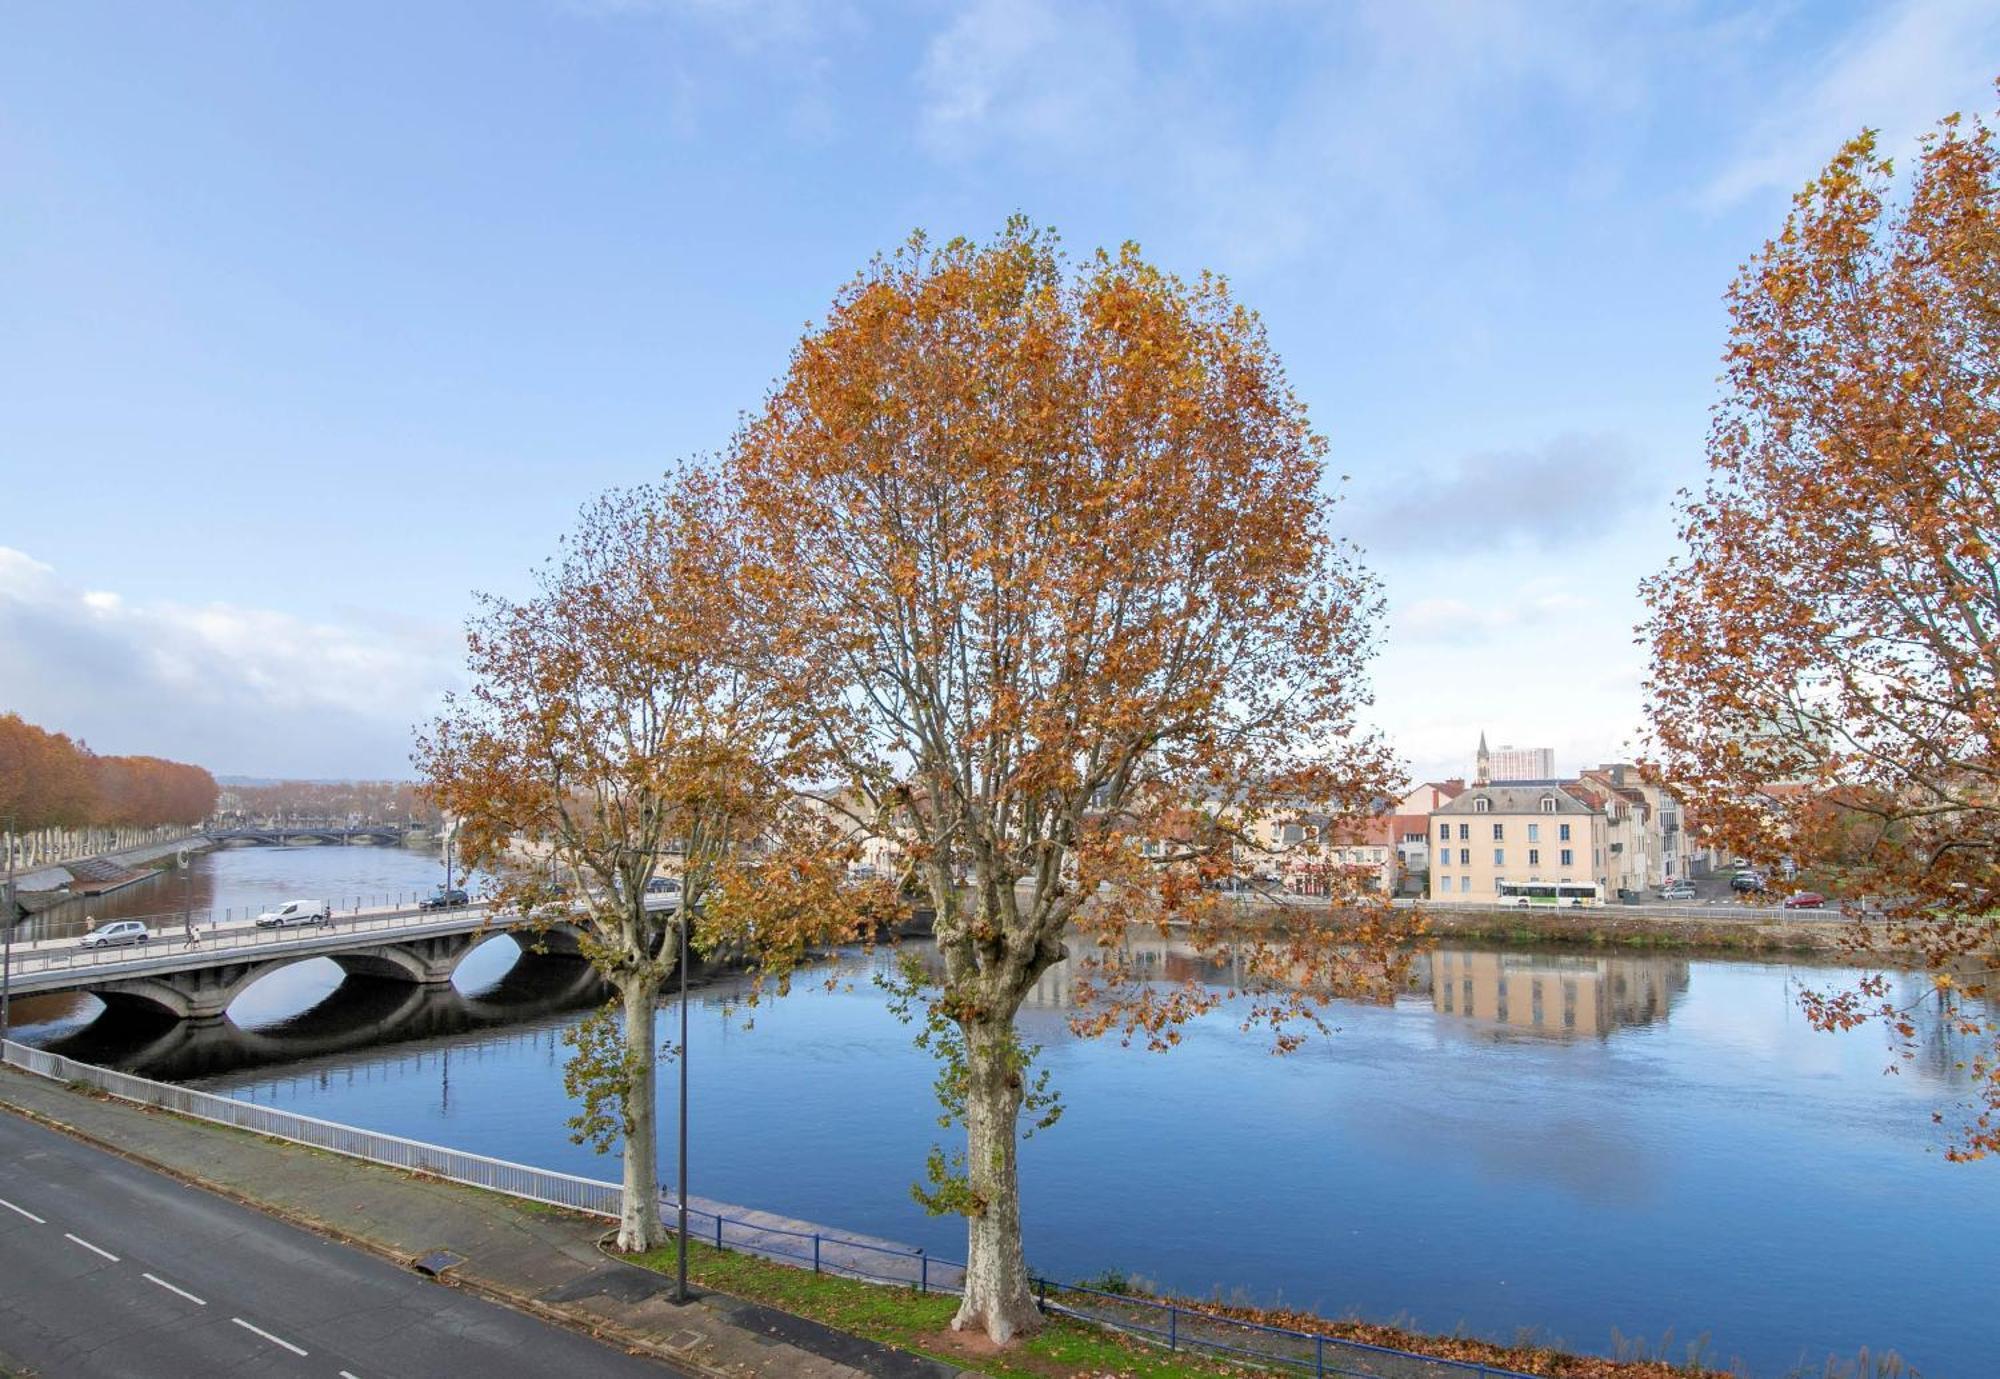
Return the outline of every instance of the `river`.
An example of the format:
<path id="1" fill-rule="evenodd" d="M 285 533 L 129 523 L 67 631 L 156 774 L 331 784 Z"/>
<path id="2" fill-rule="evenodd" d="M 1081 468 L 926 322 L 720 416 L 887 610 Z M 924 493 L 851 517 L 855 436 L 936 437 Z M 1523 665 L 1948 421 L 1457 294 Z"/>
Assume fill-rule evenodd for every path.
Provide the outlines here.
<path id="1" fill-rule="evenodd" d="M 1412 989 L 1389 1007 L 1341 1006 L 1335 1035 L 1282 1059 L 1238 1031 L 1225 1010 L 1194 1024 L 1180 1049 L 1162 1056 L 1068 1035 L 1064 974 L 1050 973 L 1023 1018 L 1069 1109 L 1022 1151 L 1027 1250 L 1037 1270 L 1070 1278 L 1116 1270 L 1181 1293 L 1215 1294 L 1509 1339 L 1521 1332 L 1598 1353 L 1672 1333 L 1675 1357 L 1704 1335 L 1708 1359 L 1772 1377 L 1866 1348 L 1896 1351 L 1930 1377 L 1993 1373 L 2000 1175 L 1993 1164 L 1948 1165 L 1929 1114 L 1964 1093 L 1956 1046 L 1935 1031 L 1896 1077 L 1882 1034 L 1871 1028 L 1831 1037 L 1807 1029 L 1795 1005 L 1799 984 L 1835 978 L 1836 970 L 1774 962 L 1447 947 L 1423 960 Z M 409 995 L 340 981 L 331 963 L 302 963 L 257 983 L 232 1008 L 232 1026 L 203 1035 L 91 1025 L 91 997 L 21 1005 L 36 1042 L 332 1119 L 614 1180 L 617 1165 L 567 1141 L 559 1032 L 596 998 L 571 964 L 525 957 L 498 937 L 467 959 L 452 990 L 399 1026 L 385 1008 Z M 692 1028 L 691 1184 L 705 1195 L 962 1255 L 962 1232 L 916 1208 L 907 1190 L 936 1138 L 929 1063 L 887 1011 L 867 957 L 852 955 L 781 1000 L 748 1012 L 729 981 L 697 989 Z M 237 873 L 284 871 L 282 853 L 217 854 L 217 894 L 236 894 Z M 1180 954 L 1159 953 L 1165 974 L 1201 973 Z M 301 850 L 301 866 L 335 866 Z"/>

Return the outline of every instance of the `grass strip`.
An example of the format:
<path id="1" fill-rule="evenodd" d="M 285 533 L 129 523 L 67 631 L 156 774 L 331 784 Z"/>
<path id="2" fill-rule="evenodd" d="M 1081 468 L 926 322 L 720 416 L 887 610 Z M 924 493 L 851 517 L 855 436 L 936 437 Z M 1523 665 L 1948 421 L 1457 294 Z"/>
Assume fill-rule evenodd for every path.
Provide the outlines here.
<path id="1" fill-rule="evenodd" d="M 937 1359 L 995 1379 L 1073 1379 L 1077 1376 L 1112 1375 L 1124 1379 L 1205 1379 L 1290 1372 L 1246 1367 L 1160 1349 L 1104 1329 L 1053 1316 L 1041 1332 L 997 1353 L 988 1349 L 982 1340 L 948 1330 L 958 1304 L 955 1297 L 812 1272 L 762 1258 L 690 1241 L 689 1278 L 700 1286 L 773 1307 L 851 1334 Z M 670 1274 L 678 1269 L 677 1243 L 629 1258 L 629 1262 Z"/>

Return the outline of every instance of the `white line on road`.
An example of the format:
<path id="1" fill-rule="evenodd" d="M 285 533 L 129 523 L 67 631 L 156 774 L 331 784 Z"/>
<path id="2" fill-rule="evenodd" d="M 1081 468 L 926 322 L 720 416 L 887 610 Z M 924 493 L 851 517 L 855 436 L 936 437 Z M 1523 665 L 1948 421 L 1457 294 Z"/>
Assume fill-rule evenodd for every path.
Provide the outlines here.
<path id="1" fill-rule="evenodd" d="M 207 1306 L 206 1301 L 149 1272 L 142 1275 L 145 1279 L 198 1305 Z"/>
<path id="2" fill-rule="evenodd" d="M 0 1205 L 24 1217 L 37 1224 L 46 1224 L 45 1219 L 5 1199 L 0 1199 Z"/>
<path id="3" fill-rule="evenodd" d="M 119 1262 L 119 1257 L 78 1236 L 66 1232 L 64 1236 L 73 1242 L 113 1262 Z"/>
<path id="4" fill-rule="evenodd" d="M 308 1352 L 297 1346 L 257 1327 L 239 1317 L 235 1317 L 231 1320 L 237 1325 L 277 1345 L 302 1357 L 306 1356 Z"/>
<path id="5" fill-rule="evenodd" d="M 359 1377 L 346 1370 L 338 1371 L 339 1379 L 359 1379 Z"/>

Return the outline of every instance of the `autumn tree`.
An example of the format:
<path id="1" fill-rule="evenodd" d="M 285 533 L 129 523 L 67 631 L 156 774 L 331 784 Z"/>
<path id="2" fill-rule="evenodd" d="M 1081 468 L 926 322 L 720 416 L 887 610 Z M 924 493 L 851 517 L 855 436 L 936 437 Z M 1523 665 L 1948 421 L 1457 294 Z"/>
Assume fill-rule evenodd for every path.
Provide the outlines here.
<path id="1" fill-rule="evenodd" d="M 145 827 L 198 824 L 212 812 L 219 791 L 212 776 L 200 767 L 149 756 L 100 756 L 61 733 L 53 733 L 27 723 L 16 714 L 0 715 L 0 826 L 11 820 L 16 831 L 94 825 Z"/>
<path id="2" fill-rule="evenodd" d="M 1854 941 L 1921 952 L 1943 1020 L 1985 1048 L 1971 1063 L 1982 1092 L 1953 1153 L 1972 1157 L 2000 1147 L 2000 1059 L 1988 1041 L 2000 1033 L 1978 1005 L 1997 958 L 1993 916 L 2000 911 L 2000 300 L 2000 167 L 1987 124 L 1952 116 L 1923 145 L 1905 195 L 1896 197 L 1892 168 L 1870 132 L 1853 139 L 1796 198 L 1782 230 L 1744 268 L 1730 290 L 1726 390 L 1713 415 L 1707 487 L 1681 505 L 1686 553 L 1644 586 L 1652 660 L 1649 707 L 1666 777 L 1723 845 L 1755 858 L 1795 860 L 1853 897 L 1874 896 L 1888 923 L 1857 928 Z M 1913 1016 L 1878 975 L 1846 990 L 1812 992 L 1806 1009 L 1821 1027 L 1847 1027 L 1876 1016 L 1908 1038 Z"/>
<path id="3" fill-rule="evenodd" d="M 1287 386 L 1259 322 L 1212 276 L 1188 284 L 1155 269 L 1132 246 L 1073 266 L 1047 235 L 1017 221 L 990 243 L 915 241 L 860 273 L 800 345 L 764 409 L 747 422 L 732 453 L 750 565 L 745 577 L 776 683 L 834 761 L 859 823 L 898 838 L 916 864 L 935 915 L 936 982 L 913 994 L 926 1036 L 945 1056 L 942 1099 L 965 1128 L 963 1157 L 934 1155 L 927 1204 L 967 1216 L 969 1265 L 956 1325 L 1004 1342 L 1039 1325 L 1023 1253 L 1016 1153 L 1024 1113 L 1045 1122 L 1049 1108 L 1014 1019 L 1038 977 L 1068 956 L 1076 965 L 1077 1029 L 1168 1047 L 1180 1024 L 1224 999 L 1205 985 L 1143 983 L 1127 957 L 1133 932 L 1169 933 L 1210 959 L 1233 953 L 1252 982 L 1239 1015 L 1290 1048 L 1320 1002 L 1342 993 L 1380 993 L 1396 968 L 1387 913 L 1341 891 L 1327 907 L 1261 923 L 1203 884 L 1230 870 L 1262 819 L 1306 808 L 1359 819 L 1392 775 L 1385 754 L 1354 730 L 1379 597 L 1369 578 L 1329 527 L 1322 441 Z"/>
<path id="4" fill-rule="evenodd" d="M 603 1149 L 622 1142 L 624 1195 L 618 1247 L 633 1252 L 660 1245 L 656 1112 L 656 1012 L 663 986 L 677 966 L 681 925 L 707 913 L 711 895 L 755 872 L 793 923 L 766 927 L 757 939 L 780 965 L 804 951 L 800 927 L 816 923 L 830 937 L 842 918 L 836 905 L 779 904 L 778 895 L 836 896 L 825 877 L 839 865 L 832 853 L 799 847 L 777 866 L 769 843 L 783 833 L 787 748 L 764 698 L 731 659 L 739 642 L 732 621 L 735 556 L 726 503 L 710 478 L 689 469 L 658 488 L 612 493 L 586 508 L 562 555 L 541 572 L 538 593 L 520 604 L 488 597 L 467 630 L 472 689 L 452 701 L 420 741 L 415 757 L 431 800 L 456 820 L 465 863 L 495 873 L 495 902 L 577 925 L 583 950 L 615 987 L 618 1017 L 585 1022 L 568 1079 L 584 1105 L 572 1128 Z M 648 883 L 667 874 L 679 880 L 676 904 L 648 894 Z"/>

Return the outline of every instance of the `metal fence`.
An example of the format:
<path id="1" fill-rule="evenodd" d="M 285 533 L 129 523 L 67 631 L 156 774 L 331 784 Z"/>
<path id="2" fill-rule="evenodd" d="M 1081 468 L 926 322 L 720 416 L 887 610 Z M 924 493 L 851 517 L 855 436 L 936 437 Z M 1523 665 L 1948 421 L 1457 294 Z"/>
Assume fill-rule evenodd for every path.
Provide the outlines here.
<path id="1" fill-rule="evenodd" d="M 619 1186 L 356 1128 L 175 1085 L 161 1083 L 74 1060 L 7 1040 L 4 1045 L 5 1062 L 54 1080 L 93 1087 L 121 1099 L 346 1156 L 553 1205 L 618 1219 L 623 1193 Z"/>
<path id="2" fill-rule="evenodd" d="M 53 1080 L 92 1087 L 124 1100 L 385 1166 L 615 1220 L 622 1210 L 622 1186 L 370 1131 L 107 1069 L 7 1040 L 0 1047 L 6 1063 Z M 1038 1279 L 1033 1283 L 1044 1309 L 1123 1332 L 1164 1346 L 1334 1379 L 1532 1379 L 1515 1371 L 1219 1316 L 1172 1302 Z M 952 1295 L 962 1291 L 964 1265 L 918 1249 L 829 1231 L 803 1230 L 754 1213 L 740 1217 L 689 1203 L 690 1234 L 708 1244 L 827 1273 Z M 662 1193 L 663 1207 L 674 1209 L 673 1199 Z"/>

